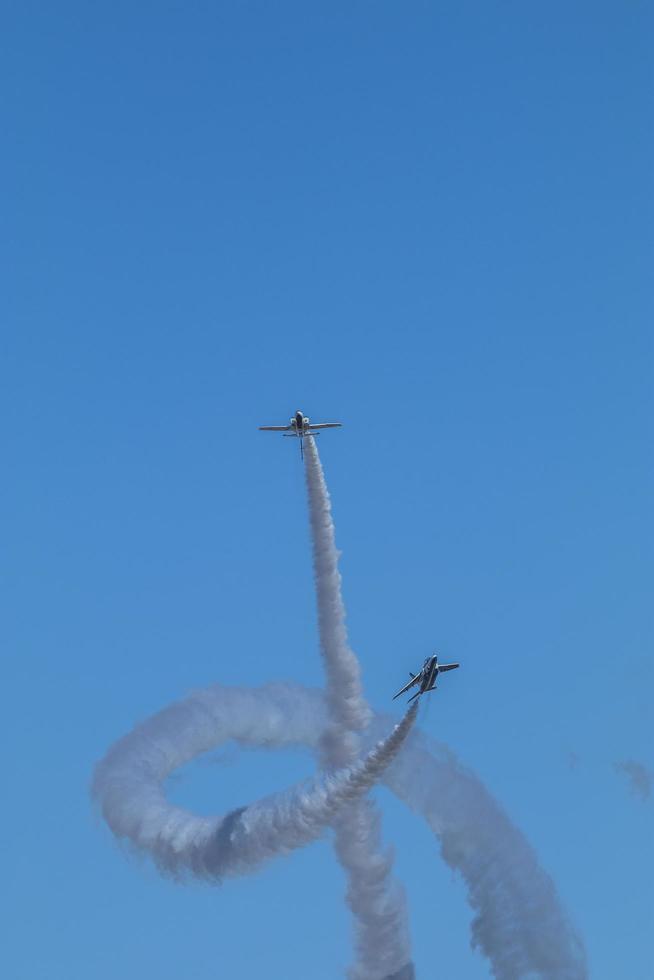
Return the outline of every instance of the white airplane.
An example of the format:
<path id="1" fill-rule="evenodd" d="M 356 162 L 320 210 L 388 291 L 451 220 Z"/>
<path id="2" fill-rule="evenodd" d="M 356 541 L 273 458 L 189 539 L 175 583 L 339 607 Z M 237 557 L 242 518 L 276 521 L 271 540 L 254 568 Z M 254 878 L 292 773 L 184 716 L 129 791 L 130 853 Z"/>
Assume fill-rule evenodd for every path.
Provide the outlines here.
<path id="1" fill-rule="evenodd" d="M 303 457 L 303 440 L 306 435 L 317 435 L 320 430 L 342 426 L 341 422 L 315 423 L 311 423 L 310 419 L 304 416 L 300 410 L 297 410 L 294 416 L 289 420 L 289 424 L 281 426 L 260 426 L 259 431 L 266 431 L 281 432 L 286 437 L 298 437 L 300 441 L 301 456 Z"/>
<path id="2" fill-rule="evenodd" d="M 425 659 L 423 666 L 418 674 L 414 674 L 410 671 L 411 680 L 392 698 L 395 699 L 415 685 L 419 685 L 419 690 L 408 700 L 410 701 L 422 694 L 436 688 L 436 678 L 439 673 L 460 667 L 459 663 L 444 664 L 439 665 L 437 655 L 433 655 Z"/>

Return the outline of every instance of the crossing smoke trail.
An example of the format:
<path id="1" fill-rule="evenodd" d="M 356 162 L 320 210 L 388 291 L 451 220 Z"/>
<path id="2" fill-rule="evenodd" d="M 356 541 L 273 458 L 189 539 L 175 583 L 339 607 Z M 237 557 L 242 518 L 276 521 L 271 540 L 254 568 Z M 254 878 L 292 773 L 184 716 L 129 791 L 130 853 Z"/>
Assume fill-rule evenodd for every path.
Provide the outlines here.
<path id="1" fill-rule="evenodd" d="M 362 695 L 359 664 L 348 642 L 330 499 L 314 438 L 307 437 L 305 462 L 321 650 L 326 671 L 326 694 L 330 723 L 321 741 L 323 764 L 329 769 L 353 764 L 361 751 L 359 735 L 370 721 L 371 713 Z M 347 899 L 355 919 L 357 960 L 350 973 L 351 980 L 377 980 L 384 977 L 413 978 L 414 972 L 410 959 L 408 920 L 403 890 L 391 877 L 392 856 L 381 851 L 380 819 L 370 798 L 361 798 L 342 811 L 334 822 L 336 854 L 348 877 Z"/>
<path id="2" fill-rule="evenodd" d="M 380 778 L 406 804 L 425 819 L 439 841 L 444 860 L 463 877 L 473 912 L 472 943 L 487 957 L 495 980 L 588 980 L 583 946 L 562 908 L 550 877 L 540 868 L 532 848 L 473 773 L 463 767 L 448 748 L 412 731 L 417 702 L 388 736 L 389 719 L 372 715 L 362 698 L 357 662 L 347 644 L 329 501 L 318 459 L 308 450 L 307 466 L 322 649 L 327 673 L 326 694 L 290 684 L 272 684 L 256 689 L 209 687 L 157 713 L 115 744 L 96 768 L 92 792 L 114 834 L 149 852 L 162 872 L 184 879 L 193 877 L 212 881 L 256 870 L 266 860 L 311 842 L 331 824 L 340 861 L 348 873 L 348 899 L 357 921 L 357 962 L 351 975 L 358 979 L 413 980 L 414 970 L 408 955 L 408 939 L 402 898 L 390 878 L 390 859 L 379 852 L 379 817 L 363 793 Z M 315 753 L 324 771 L 314 779 L 219 817 L 198 817 L 166 801 L 164 781 L 176 768 L 231 739 L 244 748 L 307 746 Z M 380 958 L 371 947 L 371 937 L 379 937 Z"/>
<path id="3" fill-rule="evenodd" d="M 150 852 L 160 869 L 179 878 L 191 875 L 212 879 L 249 873 L 270 858 L 292 851 L 320 837 L 340 809 L 373 785 L 399 750 L 415 719 L 416 710 L 408 710 L 400 723 L 354 765 L 301 784 L 220 817 L 198 817 L 167 802 L 162 783 L 172 771 L 227 737 L 262 745 L 279 738 L 283 718 L 273 705 L 267 716 L 258 701 L 241 692 L 240 698 L 218 688 L 189 698 L 161 711 L 116 744 L 96 769 L 93 792 L 113 833 Z"/>
<path id="4" fill-rule="evenodd" d="M 93 792 L 113 833 L 150 852 L 162 872 L 181 878 L 216 879 L 255 870 L 258 864 L 236 859 L 229 837 L 249 808 L 242 807 L 221 818 L 201 818 L 168 803 L 162 790 L 166 777 L 177 768 L 232 739 L 244 748 L 284 749 L 303 745 L 320 755 L 320 743 L 329 726 L 324 693 L 293 684 L 270 684 L 257 688 L 225 688 L 218 684 L 195 693 L 155 714 L 114 745 L 96 768 Z M 463 766 L 448 747 L 414 730 L 405 740 L 406 750 L 391 761 L 381 778 L 388 788 L 426 821 L 440 844 L 443 858 L 464 880 L 473 914 L 472 943 L 488 958 L 493 976 L 500 980 L 588 980 L 583 945 L 564 912 L 550 877 L 540 868 L 534 851 L 474 774 Z M 376 716 L 364 739 L 364 748 L 388 727 L 388 719 Z M 280 853 L 302 844 L 295 836 Z M 408 980 L 410 973 L 399 971 L 393 980 Z M 294 790 L 277 798 L 283 814 L 282 799 L 290 800 Z"/>
<path id="5" fill-rule="evenodd" d="M 586 970 L 582 946 L 559 906 L 552 881 L 539 869 L 535 855 L 474 776 L 459 766 L 450 750 L 440 749 L 447 761 L 438 779 L 422 779 L 419 774 L 430 768 L 429 744 L 414 737 L 410 755 L 398 758 L 386 777 L 394 791 L 412 808 L 422 813 L 441 840 L 441 853 L 448 864 L 462 873 L 468 885 L 469 902 L 476 912 L 472 927 L 473 943 L 490 958 L 495 976 L 504 980 L 541 976 L 558 980 L 581 980 Z M 348 644 L 330 500 L 315 442 L 308 437 L 305 458 L 321 646 L 326 672 L 327 726 L 318 744 L 323 762 L 327 767 L 351 764 L 361 751 L 360 733 L 368 724 L 371 714 L 362 694 L 358 661 Z M 350 977 L 360 980 L 410 980 L 416 975 L 410 957 L 406 906 L 403 892 L 391 879 L 391 859 L 380 853 L 380 820 L 371 801 L 362 797 L 334 820 L 336 853 L 348 876 L 348 901 L 355 917 L 359 959 Z"/>

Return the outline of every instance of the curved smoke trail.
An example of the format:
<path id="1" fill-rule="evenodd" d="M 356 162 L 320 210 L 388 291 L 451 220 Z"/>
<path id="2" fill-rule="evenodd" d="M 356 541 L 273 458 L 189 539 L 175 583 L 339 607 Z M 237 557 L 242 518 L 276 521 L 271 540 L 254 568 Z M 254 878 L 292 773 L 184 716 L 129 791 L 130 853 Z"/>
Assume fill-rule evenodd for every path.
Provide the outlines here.
<path id="1" fill-rule="evenodd" d="M 167 802 L 162 788 L 168 774 L 202 754 L 232 740 L 244 748 L 261 747 L 276 749 L 305 746 L 321 756 L 321 741 L 330 724 L 324 693 L 293 684 L 271 684 L 252 689 L 211 686 L 157 713 L 115 744 L 96 768 L 93 792 L 113 833 L 150 853 L 162 871 L 181 877 L 215 878 L 257 870 L 258 853 L 254 862 L 233 859 L 231 832 L 250 808 L 242 807 L 220 818 L 201 818 Z M 488 959 L 494 976 L 500 980 L 539 979 L 546 980 L 587 980 L 583 946 L 563 910 L 550 877 L 539 867 L 535 852 L 476 776 L 464 767 L 448 747 L 414 730 L 405 740 L 406 748 L 386 768 L 380 780 L 427 822 L 440 843 L 444 860 L 464 878 L 473 914 L 472 941 Z M 376 715 L 363 741 L 372 744 L 380 731 L 388 728 L 388 719 Z M 301 845 L 302 823 L 281 854 Z M 290 801 L 298 788 L 277 796 L 277 802 Z M 412 974 L 399 972 L 396 980 L 407 978 Z M 226 850 L 233 860 L 224 861 Z"/>
<path id="2" fill-rule="evenodd" d="M 161 870 L 180 878 L 189 875 L 213 879 L 249 873 L 270 858 L 292 851 L 320 837 L 340 810 L 370 788 L 397 754 L 415 719 L 416 711 L 409 709 L 400 723 L 352 766 L 308 781 L 222 816 L 200 817 L 167 802 L 163 786 L 170 773 L 199 754 L 231 737 L 244 744 L 283 744 L 279 708 L 288 713 L 287 688 L 279 687 L 277 704 L 268 705 L 265 713 L 247 691 L 227 691 L 218 687 L 196 694 L 158 713 L 115 744 L 96 769 L 92 790 L 112 831 L 118 838 L 127 838 L 143 850 L 149 851 Z"/>
<path id="3" fill-rule="evenodd" d="M 561 905 L 552 878 L 540 867 L 534 850 L 474 773 L 462 765 L 450 748 L 416 731 L 407 740 L 407 750 L 388 767 L 382 779 L 391 791 L 425 819 L 440 843 L 442 857 L 451 868 L 461 874 L 466 885 L 468 901 L 474 913 L 470 942 L 489 959 L 493 976 L 502 980 L 587 980 L 588 974 L 584 945 Z M 371 728 L 372 733 L 388 720 L 377 717 Z"/>
<path id="4" fill-rule="evenodd" d="M 329 769 L 353 764 L 360 753 L 360 734 L 370 722 L 371 712 L 363 697 L 359 663 L 348 642 L 330 499 L 314 438 L 306 438 L 305 467 L 308 496 L 321 651 L 326 673 L 326 694 L 330 723 L 321 741 L 323 765 Z M 348 878 L 347 900 L 355 918 L 357 961 L 350 972 L 351 980 L 377 980 L 384 977 L 402 976 L 410 980 L 414 975 L 410 954 L 408 920 L 403 890 L 391 877 L 392 860 L 389 853 L 382 853 L 380 819 L 372 800 L 358 799 L 334 820 L 335 850 Z"/>
<path id="5" fill-rule="evenodd" d="M 411 964 L 403 896 L 390 879 L 390 857 L 381 854 L 379 816 L 364 793 L 379 778 L 426 821 L 439 839 L 444 860 L 463 876 L 473 912 L 472 942 L 487 957 L 496 980 L 585 980 L 587 973 L 583 945 L 563 911 L 552 881 L 539 866 L 533 850 L 473 773 L 464 768 L 448 748 L 411 731 L 417 708 L 417 701 L 391 733 L 375 743 L 388 728 L 388 719 L 372 716 L 362 697 L 358 664 L 347 642 L 329 499 L 313 441 L 308 439 L 307 470 L 322 653 L 327 673 L 326 694 L 293 685 L 268 685 L 258 689 L 228 689 L 217 685 L 194 694 L 156 714 L 114 745 L 96 768 L 92 790 L 113 833 L 148 851 L 164 873 L 215 880 L 255 870 L 262 862 L 313 841 L 329 826 L 334 827 L 338 857 L 348 874 L 348 899 L 357 923 L 357 961 L 351 976 L 361 980 L 413 980 L 414 970 Z M 173 770 L 231 738 L 242 746 L 310 746 L 325 771 L 314 779 L 219 817 L 198 817 L 166 801 L 163 782 Z M 404 743 L 411 743 L 411 753 L 399 753 Z"/>

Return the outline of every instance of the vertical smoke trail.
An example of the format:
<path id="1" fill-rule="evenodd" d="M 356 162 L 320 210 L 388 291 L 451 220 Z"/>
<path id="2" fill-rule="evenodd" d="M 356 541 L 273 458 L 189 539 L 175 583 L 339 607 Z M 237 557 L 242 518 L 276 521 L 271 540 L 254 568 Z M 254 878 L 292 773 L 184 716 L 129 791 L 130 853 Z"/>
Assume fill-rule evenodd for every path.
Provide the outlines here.
<path id="1" fill-rule="evenodd" d="M 326 672 L 326 696 L 330 721 L 321 743 L 323 764 L 329 769 L 351 766 L 360 753 L 359 733 L 369 723 L 371 714 L 362 694 L 359 664 L 348 642 L 335 536 L 329 495 L 314 439 L 310 437 L 306 439 L 305 466 L 311 527 L 321 649 Z M 380 819 L 373 803 L 366 797 L 344 809 L 334 821 L 336 853 L 348 876 L 347 899 L 355 918 L 358 960 L 350 972 L 351 980 L 411 979 L 415 974 L 410 961 L 409 934 L 404 892 L 391 877 L 392 856 L 381 849 Z"/>
<path id="2" fill-rule="evenodd" d="M 306 438 L 305 464 L 317 599 L 319 634 L 327 680 L 326 695 L 330 713 L 337 731 L 336 742 L 344 732 L 361 730 L 370 722 L 371 713 L 363 698 L 358 660 L 349 646 L 345 624 L 345 610 L 341 593 L 341 578 L 338 568 L 338 551 L 336 547 L 330 499 L 314 438 Z"/>

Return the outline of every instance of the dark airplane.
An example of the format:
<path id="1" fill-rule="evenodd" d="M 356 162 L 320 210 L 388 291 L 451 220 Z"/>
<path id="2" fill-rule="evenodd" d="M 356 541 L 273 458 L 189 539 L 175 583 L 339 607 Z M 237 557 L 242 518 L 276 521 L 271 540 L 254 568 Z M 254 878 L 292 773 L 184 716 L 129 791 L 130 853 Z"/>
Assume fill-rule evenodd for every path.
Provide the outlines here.
<path id="1" fill-rule="evenodd" d="M 460 667 L 459 663 L 443 664 L 439 665 L 437 655 L 433 655 L 425 659 L 423 666 L 418 674 L 414 674 L 410 671 L 411 680 L 392 698 L 395 699 L 415 685 L 419 685 L 419 690 L 408 700 L 410 701 L 422 694 L 435 689 L 437 675 L 441 672 L 447 671 Z"/>

